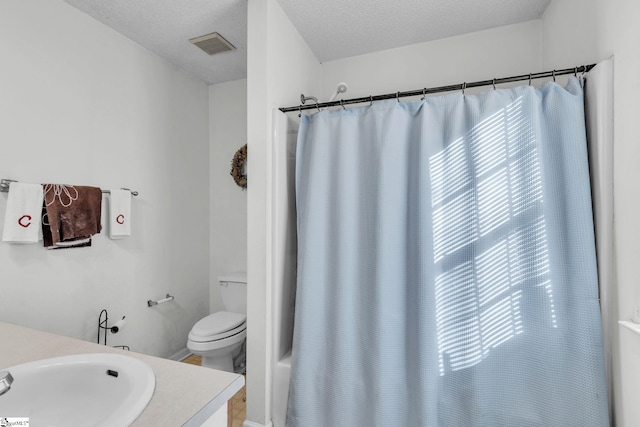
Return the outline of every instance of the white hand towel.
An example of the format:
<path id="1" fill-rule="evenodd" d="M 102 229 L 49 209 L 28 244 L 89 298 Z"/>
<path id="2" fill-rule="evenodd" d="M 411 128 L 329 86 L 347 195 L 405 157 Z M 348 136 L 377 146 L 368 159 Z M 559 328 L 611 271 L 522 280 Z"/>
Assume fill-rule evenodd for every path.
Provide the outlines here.
<path id="1" fill-rule="evenodd" d="M 5 216 L 2 241 L 12 243 L 36 243 L 42 239 L 41 222 L 43 199 L 43 187 L 39 184 L 28 184 L 16 182 L 11 182 L 10 184 Z"/>
<path id="2" fill-rule="evenodd" d="M 109 215 L 109 237 L 112 239 L 119 239 L 127 237 L 131 235 L 131 192 L 127 190 L 115 190 L 110 190 Z"/>

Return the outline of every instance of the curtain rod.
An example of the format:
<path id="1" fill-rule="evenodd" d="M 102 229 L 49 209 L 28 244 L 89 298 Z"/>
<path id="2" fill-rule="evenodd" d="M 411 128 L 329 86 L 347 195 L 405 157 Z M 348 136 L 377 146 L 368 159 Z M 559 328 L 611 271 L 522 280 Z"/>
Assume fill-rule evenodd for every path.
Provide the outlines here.
<path id="1" fill-rule="evenodd" d="M 295 111 L 301 112 L 302 110 L 317 109 L 336 106 L 343 106 L 351 104 L 368 103 L 381 100 L 392 99 L 398 99 L 402 97 L 423 96 L 430 94 L 460 90 L 464 91 L 467 88 L 486 86 L 521 81 L 551 77 L 555 80 L 555 76 L 570 74 L 585 73 L 591 70 L 597 64 L 590 64 L 566 69 L 549 71 L 509 77 L 465 83 L 401 92 L 342 100 L 304 105 L 285 107 L 278 109 L 284 113 Z M 301 99 L 305 99 L 304 95 L 301 95 Z"/>

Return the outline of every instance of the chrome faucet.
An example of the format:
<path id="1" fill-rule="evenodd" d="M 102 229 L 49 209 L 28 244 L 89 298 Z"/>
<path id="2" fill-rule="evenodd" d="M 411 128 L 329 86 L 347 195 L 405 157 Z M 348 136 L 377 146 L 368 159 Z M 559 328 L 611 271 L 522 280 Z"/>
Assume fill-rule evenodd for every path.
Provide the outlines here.
<path id="1" fill-rule="evenodd" d="M 0 395 L 1 395 L 5 393 L 11 388 L 11 384 L 13 383 L 13 378 L 10 372 L 8 371 L 0 371 Z"/>

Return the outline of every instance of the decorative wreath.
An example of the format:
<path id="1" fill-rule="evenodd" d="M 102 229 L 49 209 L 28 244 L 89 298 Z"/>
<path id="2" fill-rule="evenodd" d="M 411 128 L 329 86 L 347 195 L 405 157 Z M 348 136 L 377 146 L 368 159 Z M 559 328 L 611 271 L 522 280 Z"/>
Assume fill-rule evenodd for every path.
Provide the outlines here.
<path id="1" fill-rule="evenodd" d="M 230 174 L 233 178 L 236 184 L 243 189 L 247 189 L 247 180 L 246 169 L 245 165 L 247 160 L 247 143 L 239 149 L 236 152 L 231 163 L 231 170 Z"/>

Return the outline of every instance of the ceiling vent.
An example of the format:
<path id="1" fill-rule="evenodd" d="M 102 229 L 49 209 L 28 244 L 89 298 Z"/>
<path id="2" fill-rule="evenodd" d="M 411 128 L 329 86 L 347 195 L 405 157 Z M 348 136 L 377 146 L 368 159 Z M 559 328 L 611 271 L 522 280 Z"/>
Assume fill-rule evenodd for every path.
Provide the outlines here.
<path id="1" fill-rule="evenodd" d="M 212 55 L 223 52 L 233 50 L 236 48 L 217 32 L 215 32 L 210 34 L 194 38 L 189 40 L 192 43 L 210 55 Z"/>

